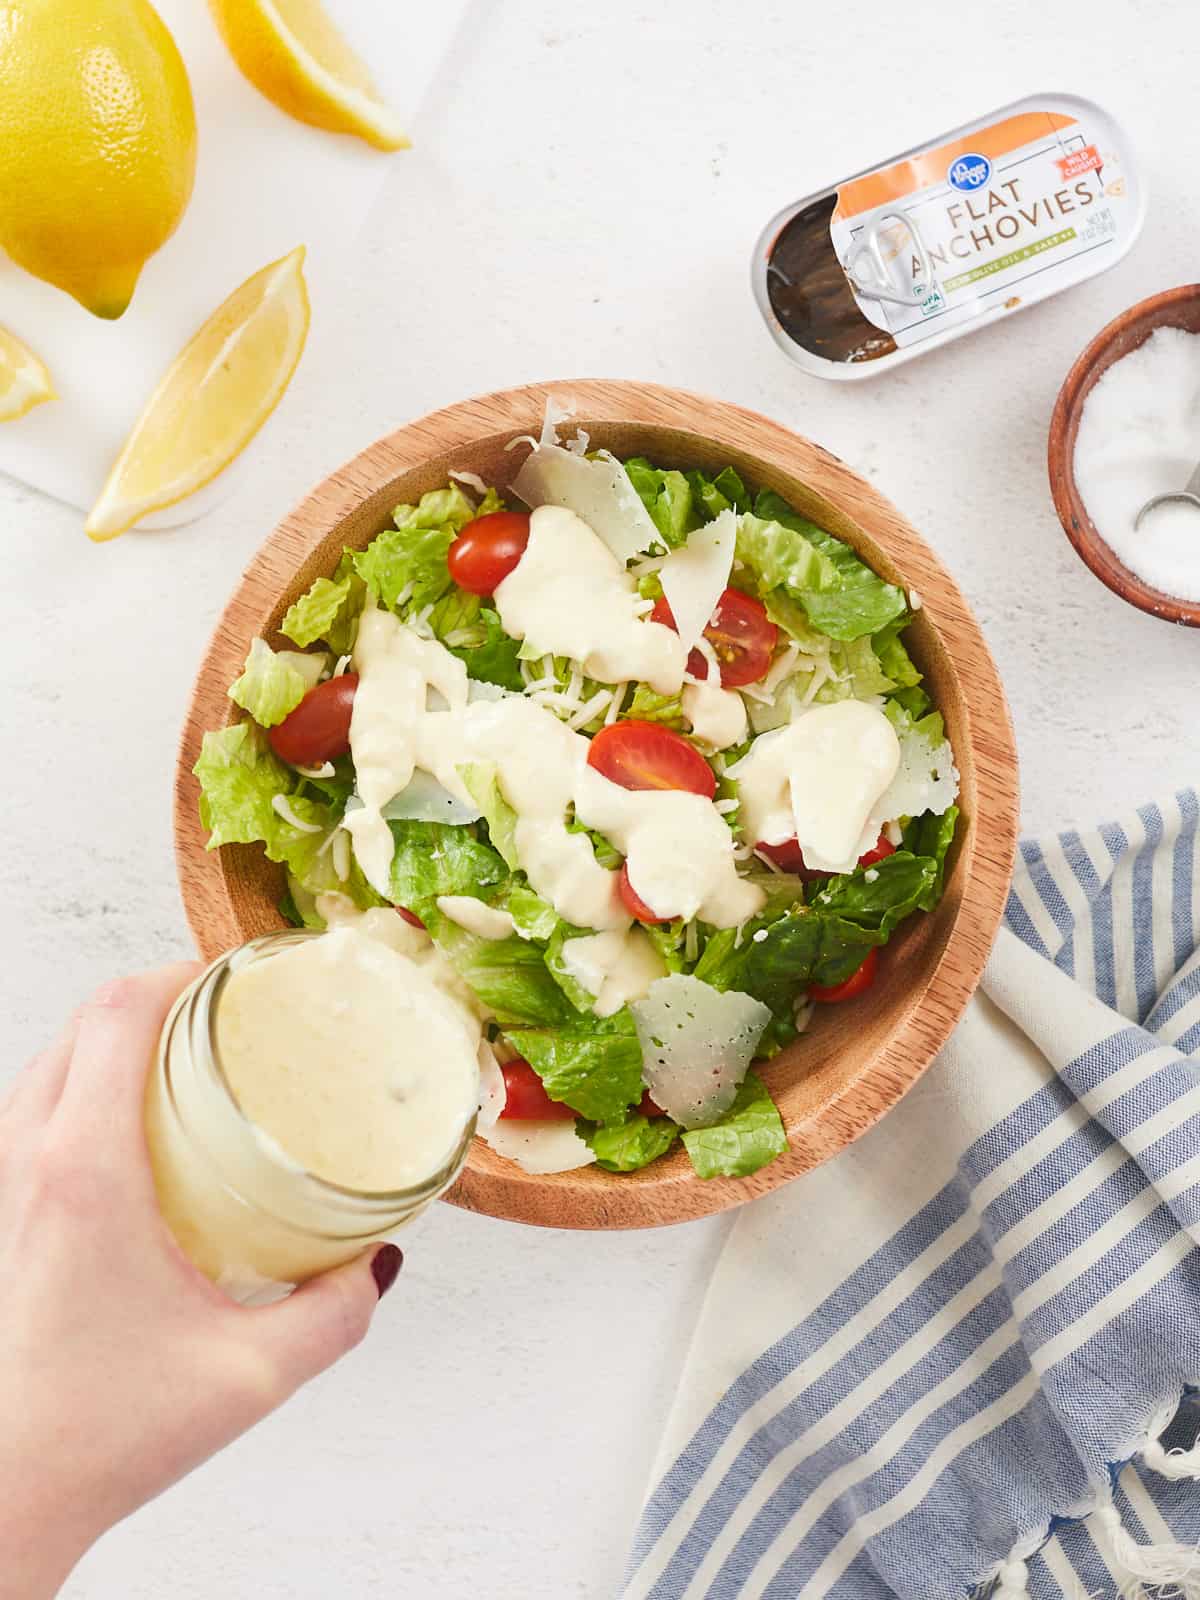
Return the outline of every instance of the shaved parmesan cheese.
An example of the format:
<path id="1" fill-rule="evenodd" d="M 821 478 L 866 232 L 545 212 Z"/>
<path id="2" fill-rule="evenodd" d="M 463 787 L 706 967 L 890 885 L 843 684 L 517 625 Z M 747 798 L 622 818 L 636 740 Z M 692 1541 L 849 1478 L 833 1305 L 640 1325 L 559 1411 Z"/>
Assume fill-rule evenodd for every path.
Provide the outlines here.
<path id="1" fill-rule="evenodd" d="M 685 1129 L 710 1125 L 729 1108 L 746 1073 L 771 1014 L 767 1005 L 739 991 L 720 991 L 693 977 L 677 973 L 653 983 L 646 998 L 630 1005 L 644 1059 L 644 1080 L 654 1101 Z"/>
<path id="2" fill-rule="evenodd" d="M 305 834 L 317 834 L 323 831 L 321 825 L 303 821 L 295 814 L 288 797 L 282 794 L 276 794 L 272 799 L 272 808 L 278 816 L 290 826 Z"/>
<path id="3" fill-rule="evenodd" d="M 447 474 L 451 480 L 467 486 L 481 495 L 486 495 L 488 486 L 478 474 L 470 471 L 451 471 Z"/>
<path id="4" fill-rule="evenodd" d="M 514 921 L 507 911 L 489 906 L 473 896 L 459 895 L 443 895 L 437 897 L 436 904 L 439 911 L 462 928 L 482 939 L 491 941 L 509 937 L 514 931 Z"/>
<path id="5" fill-rule="evenodd" d="M 872 810 L 867 830 L 877 829 L 880 823 L 900 817 L 914 817 L 928 811 L 942 815 L 957 798 L 959 787 L 959 774 L 954 764 L 952 748 L 947 740 L 936 746 L 918 731 L 910 729 L 899 736 L 899 766 L 893 779 Z"/>
<path id="6" fill-rule="evenodd" d="M 698 643 L 728 582 L 736 537 L 736 517 L 731 509 L 726 509 L 712 521 L 692 531 L 684 545 L 672 551 L 661 568 L 660 580 L 678 632 L 688 650 Z"/>
<path id="7" fill-rule="evenodd" d="M 613 1016 L 626 1002 L 644 997 L 654 981 L 666 975 L 666 964 L 640 928 L 625 931 L 615 930 L 567 939 L 562 944 L 562 960 L 567 971 L 594 999 L 593 1010 L 598 1017 Z"/>
<path id="8" fill-rule="evenodd" d="M 481 1039 L 478 1055 L 480 1079 L 479 1111 L 477 1123 L 477 1132 L 484 1133 L 495 1125 L 506 1104 L 507 1098 L 506 1086 L 499 1062 L 492 1046 L 486 1039 Z"/>
<path id="9" fill-rule="evenodd" d="M 514 1162 L 530 1175 L 542 1175 L 579 1168 L 595 1162 L 595 1153 L 578 1137 L 573 1123 L 562 1120 L 537 1121 L 533 1120 L 500 1119 L 491 1127 L 478 1126 L 481 1137 L 498 1154 Z"/>
<path id="10" fill-rule="evenodd" d="M 623 567 L 630 559 L 649 550 L 659 539 L 658 531 L 620 463 L 605 451 L 594 461 L 553 444 L 542 444 L 529 455 L 512 483 L 512 491 L 532 508 L 550 505 L 571 510 L 586 521 Z"/>
<path id="11" fill-rule="evenodd" d="M 410 820 L 456 824 L 464 824 L 478 820 L 482 814 L 474 802 L 465 802 L 452 793 L 427 772 L 417 767 L 408 785 L 382 808 L 382 817 L 391 820 Z"/>

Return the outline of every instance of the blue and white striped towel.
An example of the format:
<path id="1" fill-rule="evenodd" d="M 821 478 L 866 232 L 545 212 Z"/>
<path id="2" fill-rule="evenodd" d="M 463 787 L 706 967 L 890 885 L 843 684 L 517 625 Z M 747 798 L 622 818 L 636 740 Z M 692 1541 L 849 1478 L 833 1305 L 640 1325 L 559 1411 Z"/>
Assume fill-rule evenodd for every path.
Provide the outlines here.
<path id="1" fill-rule="evenodd" d="M 1024 845 L 1006 921 L 978 993 L 957 1032 L 915 1090 L 875 1129 L 836 1159 L 739 1215 L 709 1289 L 631 1559 L 626 1600 L 794 1600 L 834 1596 L 865 1600 L 951 1600 L 987 1583 L 1001 1596 L 1200 1595 L 1199 1407 L 1190 1396 L 1200 1379 L 1200 866 L 1197 794 L 1188 792 L 1116 825 Z"/>

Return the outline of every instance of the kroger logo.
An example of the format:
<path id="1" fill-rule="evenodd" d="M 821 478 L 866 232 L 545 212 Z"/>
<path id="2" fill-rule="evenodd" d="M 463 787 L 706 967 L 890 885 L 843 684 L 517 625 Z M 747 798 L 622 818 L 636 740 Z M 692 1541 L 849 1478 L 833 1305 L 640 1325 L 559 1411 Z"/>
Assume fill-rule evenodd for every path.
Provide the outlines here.
<path id="1" fill-rule="evenodd" d="M 968 153 L 960 156 L 952 163 L 947 174 L 949 183 L 958 191 L 971 192 L 981 189 L 990 179 L 992 171 L 992 164 L 986 156 L 976 153 Z"/>

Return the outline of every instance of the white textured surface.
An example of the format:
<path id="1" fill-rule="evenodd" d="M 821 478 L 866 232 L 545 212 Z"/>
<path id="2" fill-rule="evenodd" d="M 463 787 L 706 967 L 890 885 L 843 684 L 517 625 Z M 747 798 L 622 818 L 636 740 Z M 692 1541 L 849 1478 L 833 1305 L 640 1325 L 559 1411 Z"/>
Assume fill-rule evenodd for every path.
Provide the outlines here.
<path id="1" fill-rule="evenodd" d="M 302 243 L 308 246 L 304 272 L 314 310 L 310 341 L 314 349 L 326 335 L 351 264 L 356 238 L 390 172 L 390 158 L 355 139 L 338 139 L 287 118 L 241 76 L 205 7 L 194 0 L 159 0 L 158 7 L 187 66 L 196 106 L 198 149 L 195 189 L 178 230 L 145 267 L 128 311 L 114 323 L 98 319 L 57 289 L 0 260 L 0 300 L 4 321 L 40 355 L 52 372 L 58 397 L 0 432 L 0 470 L 75 506 L 91 506 L 124 440 L 170 362 L 218 305 L 252 274 Z M 469 0 L 439 0 L 408 18 L 400 8 L 377 7 L 374 0 L 335 0 L 332 9 L 357 47 L 392 64 L 406 48 L 404 71 L 385 66 L 377 75 L 398 114 L 412 123 Z M 247 468 L 244 460 L 200 494 L 147 520 L 153 528 L 188 522 L 227 500 Z M 269 424 L 268 439 L 284 419 Z"/>
<path id="2" fill-rule="evenodd" d="M 1111 315 L 1141 296 L 1195 276 L 1194 80 L 1197 63 L 1171 0 L 1097 0 L 1088 12 L 1039 0 L 966 0 L 935 25 L 903 25 L 876 0 L 845 8 L 748 3 L 703 15 L 689 0 L 615 1 L 589 15 L 515 0 L 474 12 L 466 51 L 442 76 L 361 250 L 343 335 L 302 367 L 285 413 L 221 511 L 181 531 L 90 547 L 73 512 L 8 485 L 0 488 L 8 611 L 0 736 L 7 758 L 0 882 L 6 916 L 5 1062 L 15 1064 L 91 984 L 122 967 L 162 960 L 188 948 L 170 860 L 169 791 L 175 737 L 194 664 L 221 600 L 264 533 L 308 484 L 388 427 L 472 392 L 560 374 L 635 377 L 693 387 L 759 408 L 820 440 L 889 493 L 947 558 L 980 613 L 1009 688 L 1023 759 L 1027 827 L 1094 820 L 1196 775 L 1195 681 L 1200 639 L 1129 610 L 1098 585 L 1065 544 L 1046 491 L 1043 443 L 1054 394 L 1073 356 Z M 424 1596 L 462 1600 L 600 1600 L 615 1593 L 629 1526 L 721 1223 L 643 1236 L 546 1236 L 438 1208 L 365 1348 L 266 1426 L 106 1539 L 68 1587 L 72 1600 L 313 1600 Z M 874 383 L 835 389 L 792 371 L 761 327 L 748 290 L 748 252 L 764 219 L 788 199 L 1042 84 L 1059 72 L 1128 119 L 1146 170 L 1151 210 L 1142 243 L 1115 273 Z"/>

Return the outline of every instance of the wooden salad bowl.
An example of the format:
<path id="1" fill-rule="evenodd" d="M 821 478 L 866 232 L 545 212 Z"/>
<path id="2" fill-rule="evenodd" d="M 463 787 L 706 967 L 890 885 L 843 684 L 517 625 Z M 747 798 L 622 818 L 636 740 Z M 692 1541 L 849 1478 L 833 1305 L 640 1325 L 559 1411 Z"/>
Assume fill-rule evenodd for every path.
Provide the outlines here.
<path id="1" fill-rule="evenodd" d="M 822 448 L 749 410 L 657 385 L 591 380 L 540 384 L 483 396 L 432 414 L 379 440 L 316 487 L 275 529 L 241 578 L 204 656 L 185 722 L 176 773 L 174 826 L 179 877 L 188 920 L 205 960 L 278 926 L 283 873 L 254 845 L 206 851 L 193 770 L 204 731 L 228 724 L 238 713 L 225 694 L 256 635 L 272 641 L 287 606 L 319 576 L 332 572 L 344 546 L 363 547 L 389 522 L 392 507 L 445 484 L 450 470 L 471 471 L 500 486 L 509 482 L 522 455 L 505 451 L 512 439 L 539 431 L 548 396 L 571 405 L 573 420 L 620 458 L 642 453 L 661 466 L 717 468 L 732 463 L 752 488 L 770 488 L 858 551 L 882 576 L 919 592 L 922 604 L 905 638 L 944 719 L 960 770 L 962 818 L 939 907 L 906 923 L 888 945 L 877 985 L 856 1002 L 817 1009 L 811 1028 L 763 1069 L 786 1126 L 790 1149 L 749 1179 L 700 1180 L 680 1147 L 639 1173 L 616 1175 L 591 1167 L 549 1176 L 529 1176 L 476 1139 L 466 1167 L 447 1199 L 461 1207 L 527 1223 L 584 1230 L 647 1227 L 683 1221 L 741 1205 L 825 1161 L 871 1127 L 915 1083 L 952 1031 L 980 978 L 1004 910 L 1016 840 L 1018 793 L 1016 753 L 1004 692 L 984 639 L 958 587 L 929 547 L 879 491 Z"/>

